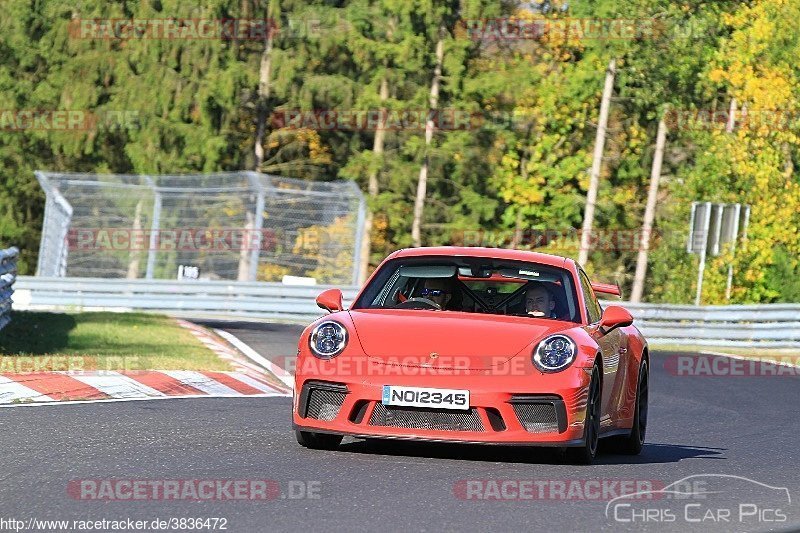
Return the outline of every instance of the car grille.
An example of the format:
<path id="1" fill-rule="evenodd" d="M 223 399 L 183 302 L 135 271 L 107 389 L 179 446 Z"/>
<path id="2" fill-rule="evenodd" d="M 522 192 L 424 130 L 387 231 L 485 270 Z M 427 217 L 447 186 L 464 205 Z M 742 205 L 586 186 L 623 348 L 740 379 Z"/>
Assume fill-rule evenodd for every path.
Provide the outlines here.
<path id="1" fill-rule="evenodd" d="M 347 393 L 328 390 L 311 388 L 309 392 L 308 406 L 306 413 L 306 417 L 320 420 L 328 421 L 332 420 L 337 416 Z"/>
<path id="2" fill-rule="evenodd" d="M 512 405 L 520 422 L 526 430 L 531 433 L 538 433 L 555 432 L 559 429 L 555 405 L 548 403 L 520 403 Z"/>
<path id="3" fill-rule="evenodd" d="M 471 409 L 464 411 L 450 411 L 414 408 L 388 407 L 380 403 L 376 403 L 369 421 L 369 425 L 416 429 L 426 429 L 452 431 L 486 431 L 476 409 Z"/>

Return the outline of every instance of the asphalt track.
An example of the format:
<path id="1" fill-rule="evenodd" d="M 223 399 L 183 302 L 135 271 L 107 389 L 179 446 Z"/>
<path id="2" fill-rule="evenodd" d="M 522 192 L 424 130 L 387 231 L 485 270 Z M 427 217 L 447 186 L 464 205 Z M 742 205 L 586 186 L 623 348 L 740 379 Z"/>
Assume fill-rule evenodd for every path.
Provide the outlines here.
<path id="1" fill-rule="evenodd" d="M 594 466 L 563 465 L 556 451 L 541 449 L 410 443 L 377 444 L 346 440 L 337 452 L 307 450 L 296 444 L 290 424 L 290 398 L 219 398 L 0 408 L 0 530 L 7 519 L 100 520 L 145 520 L 177 518 L 226 518 L 228 531 L 350 530 L 457 531 L 524 531 L 540 530 L 755 531 L 800 529 L 800 470 L 798 466 L 800 378 L 793 376 L 730 377 L 682 376 L 669 371 L 673 355 L 654 352 L 652 362 L 650 422 L 646 447 L 638 458 L 601 454 Z M 681 514 L 669 521 L 670 510 L 681 511 L 684 501 L 658 500 L 634 505 L 659 509 L 660 519 L 642 520 L 626 511 L 618 516 L 636 521 L 623 523 L 605 515 L 609 498 L 565 497 L 547 488 L 543 497 L 516 497 L 509 489 L 501 500 L 484 480 L 523 481 L 578 483 L 584 487 L 598 481 L 612 487 L 615 480 L 648 480 L 663 485 L 704 473 L 703 486 L 718 493 L 699 502 L 710 509 L 751 503 L 761 520 L 733 515 L 728 522 L 687 523 Z M 262 501 L 110 501 L 80 500 L 67 490 L 71 480 L 89 479 L 167 480 L 186 479 L 264 479 L 276 482 L 282 495 Z M 218 323 L 273 359 L 294 352 L 300 327 L 271 324 Z M 463 490 L 468 480 L 482 484 L 467 500 Z M 791 503 L 774 490 L 755 483 L 789 489 Z M 769 522 L 776 507 L 787 517 L 785 521 Z M 712 475 L 737 476 L 754 481 L 726 478 Z M 299 497 L 310 491 L 315 498 Z"/>

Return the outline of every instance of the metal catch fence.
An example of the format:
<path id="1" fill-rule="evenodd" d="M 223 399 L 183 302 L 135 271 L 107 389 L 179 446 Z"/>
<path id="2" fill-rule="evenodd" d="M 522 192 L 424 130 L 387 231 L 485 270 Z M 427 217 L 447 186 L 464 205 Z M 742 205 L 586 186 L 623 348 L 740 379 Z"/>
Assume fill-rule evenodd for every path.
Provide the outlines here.
<path id="1" fill-rule="evenodd" d="M 281 281 L 284 276 L 307 277 L 323 284 L 351 284 L 356 282 L 365 205 L 363 196 L 354 182 L 318 182 L 286 178 L 246 171 L 195 175 L 103 175 L 36 171 L 36 176 L 46 194 L 45 216 L 36 275 L 47 277 L 158 279 L 190 278 L 212 280 Z"/>

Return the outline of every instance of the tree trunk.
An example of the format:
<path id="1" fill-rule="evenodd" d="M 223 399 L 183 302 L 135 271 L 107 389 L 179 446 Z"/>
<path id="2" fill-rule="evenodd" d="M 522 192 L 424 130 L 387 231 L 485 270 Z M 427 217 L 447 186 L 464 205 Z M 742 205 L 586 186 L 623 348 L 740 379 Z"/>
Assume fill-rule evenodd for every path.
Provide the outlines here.
<path id="1" fill-rule="evenodd" d="M 611 95 L 613 91 L 616 63 L 615 59 L 611 59 L 607 69 L 596 136 L 589 188 L 587 194 L 581 238 L 578 262 L 583 266 L 587 262 L 589 253 L 589 245 L 593 224 L 595 208 L 599 186 L 599 179 L 602 162 Z"/>
<path id="2" fill-rule="evenodd" d="M 264 150 L 263 145 L 266 132 L 268 110 L 267 106 L 271 91 L 271 59 L 275 29 L 271 17 L 271 4 L 267 9 L 268 28 L 260 63 L 258 96 L 256 107 L 257 115 L 256 136 L 254 144 L 254 153 L 255 157 L 254 170 L 260 171 L 264 158 Z"/>
<path id="3" fill-rule="evenodd" d="M 360 261 L 358 283 L 363 284 L 366 279 L 369 266 L 371 247 L 371 236 L 373 221 L 373 215 L 371 209 L 367 209 L 364 220 L 363 231 L 362 244 L 360 252 Z M 380 110 L 379 126 L 376 130 L 373 145 L 373 153 L 377 161 L 382 161 L 384 146 L 385 135 L 384 118 L 385 110 L 382 106 Z M 374 200 L 377 196 L 379 192 L 379 186 L 378 177 L 380 169 L 376 166 L 370 172 L 368 178 L 368 194 L 370 198 Z M 388 79 L 384 76 L 381 81 L 379 96 L 382 104 L 388 99 L 389 94 Z"/>
<path id="4" fill-rule="evenodd" d="M 516 249 L 520 246 L 522 239 L 522 210 L 520 205 L 517 208 L 515 223 L 515 227 L 511 243 L 511 248 Z"/>
<path id="5" fill-rule="evenodd" d="M 726 131 L 728 134 L 732 134 L 735 128 L 737 106 L 737 102 L 735 98 L 732 98 L 730 104 L 728 121 L 726 125 Z M 733 266 L 732 262 L 728 265 L 728 269 L 726 281 L 726 289 L 725 296 L 726 300 L 730 300 L 733 275 Z M 735 239 L 734 239 L 732 251 L 735 251 Z"/>
<path id="6" fill-rule="evenodd" d="M 272 6 L 271 1 L 267 7 L 267 32 L 265 38 L 265 45 L 260 62 L 258 95 L 256 106 L 257 117 L 256 136 L 254 143 L 254 170 L 260 172 L 264 157 L 264 138 L 266 134 L 268 109 L 268 102 L 271 91 L 271 56 L 276 25 L 272 22 Z M 240 253 L 237 280 L 242 281 L 255 281 L 250 279 L 251 247 L 252 230 L 255 226 L 255 214 L 247 210 L 244 228 L 245 236 Z"/>
<path id="7" fill-rule="evenodd" d="M 726 133 L 732 133 L 735 127 L 735 117 L 737 109 L 737 102 L 735 98 L 732 98 L 730 103 L 728 120 L 726 126 Z"/>
<path id="8" fill-rule="evenodd" d="M 663 158 L 666 136 L 666 124 L 663 117 L 659 123 L 654 157 L 652 166 L 651 177 L 641 234 L 635 274 L 630 302 L 640 302 L 642 295 L 648 260 L 649 246 L 654 218 Z"/>
<path id="9" fill-rule="evenodd" d="M 428 120 L 426 121 L 425 140 L 425 154 L 423 163 L 419 173 L 417 190 L 414 208 L 412 227 L 412 240 L 413 246 L 418 247 L 422 246 L 421 235 L 421 225 L 427 188 L 427 181 L 429 165 L 429 147 L 432 140 L 434 128 L 433 114 L 438 104 L 439 91 L 444 53 L 444 43 L 445 29 L 440 26 L 439 37 L 436 47 L 436 65 L 430 91 Z"/>
<path id="10" fill-rule="evenodd" d="M 792 155 L 789 143 L 785 142 L 782 145 L 782 150 L 784 158 L 784 163 L 783 176 L 787 181 L 791 180 L 792 176 L 794 172 L 794 166 L 793 162 Z"/>

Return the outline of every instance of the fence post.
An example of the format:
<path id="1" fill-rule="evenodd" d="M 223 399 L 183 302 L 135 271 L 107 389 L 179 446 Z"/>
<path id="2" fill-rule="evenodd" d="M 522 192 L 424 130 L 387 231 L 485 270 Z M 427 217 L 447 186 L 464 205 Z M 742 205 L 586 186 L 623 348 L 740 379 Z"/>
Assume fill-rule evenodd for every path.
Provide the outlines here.
<path id="1" fill-rule="evenodd" d="M 161 193 L 155 188 L 154 199 L 153 213 L 151 225 L 151 230 L 149 238 L 148 255 L 146 271 L 146 279 L 152 279 L 154 275 L 155 262 L 156 258 L 155 256 L 158 244 L 158 233 L 160 225 L 160 219 L 162 203 Z"/>
<path id="2" fill-rule="evenodd" d="M 362 196 L 359 201 L 359 205 L 356 223 L 356 236 L 354 249 L 353 268 L 353 273 L 352 284 L 355 286 L 359 286 L 364 283 L 365 279 L 360 279 L 361 262 L 361 249 L 363 240 L 366 236 L 364 234 L 364 222 L 366 215 L 366 202 L 364 197 Z"/>
<path id="3" fill-rule="evenodd" d="M 265 193 L 259 183 L 255 210 L 254 229 L 255 240 L 248 237 L 246 240 L 252 247 L 249 268 L 249 281 L 256 281 L 260 256 L 260 251 L 262 244 L 263 214 L 265 203 Z"/>
<path id="4" fill-rule="evenodd" d="M 704 214 L 703 227 L 703 245 L 700 254 L 700 258 L 697 279 L 697 286 L 694 306 L 699 306 L 701 302 L 702 289 L 704 272 L 706 264 L 706 260 L 708 241 L 708 236 L 710 224 L 711 208 L 711 202 L 705 202 L 706 209 Z"/>
<path id="5" fill-rule="evenodd" d="M 46 194 L 45 210 L 36 271 L 36 275 L 49 276 L 66 276 L 66 265 L 69 246 L 68 236 L 73 211 L 72 207 L 43 171 L 35 171 L 34 174 Z"/>

